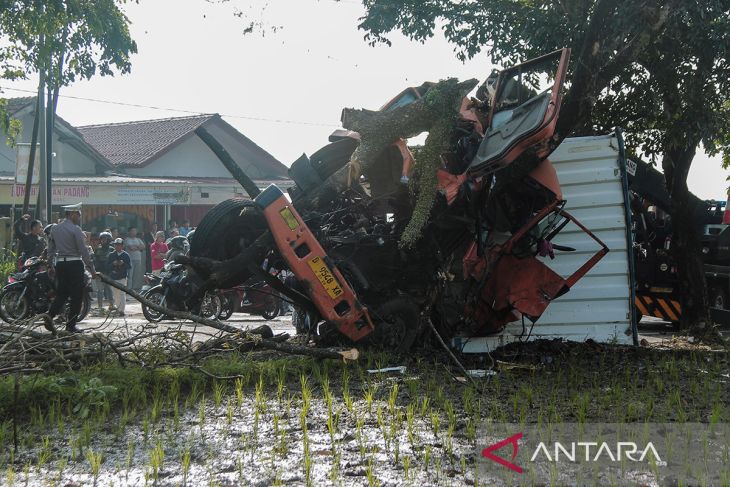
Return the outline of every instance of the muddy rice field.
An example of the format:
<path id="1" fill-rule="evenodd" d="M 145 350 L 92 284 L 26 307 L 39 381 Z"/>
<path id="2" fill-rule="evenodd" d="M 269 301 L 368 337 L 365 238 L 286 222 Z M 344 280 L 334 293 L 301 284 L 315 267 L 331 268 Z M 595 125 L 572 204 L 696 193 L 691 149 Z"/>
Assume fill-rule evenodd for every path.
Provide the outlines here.
<path id="1" fill-rule="evenodd" d="M 162 367 L 151 371 L 112 364 L 52 376 L 22 378 L 15 401 L 14 383 L 7 377 L 0 384 L 0 485 L 36 486 L 137 485 L 181 486 L 290 485 L 394 486 L 399 485 L 498 485 L 501 481 L 482 473 L 479 457 L 484 442 L 479 433 L 484 421 L 532 423 L 569 422 L 728 422 L 730 395 L 730 366 L 726 354 L 691 348 L 660 350 L 555 342 L 540 342 L 506 348 L 491 356 L 468 359 L 464 365 L 471 370 L 493 370 L 480 377 L 467 380 L 448 358 L 432 352 L 400 357 L 383 353 L 366 353 L 354 364 L 279 356 L 271 353 L 233 354 L 191 367 Z M 388 367 L 406 367 L 390 372 L 368 372 Z"/>

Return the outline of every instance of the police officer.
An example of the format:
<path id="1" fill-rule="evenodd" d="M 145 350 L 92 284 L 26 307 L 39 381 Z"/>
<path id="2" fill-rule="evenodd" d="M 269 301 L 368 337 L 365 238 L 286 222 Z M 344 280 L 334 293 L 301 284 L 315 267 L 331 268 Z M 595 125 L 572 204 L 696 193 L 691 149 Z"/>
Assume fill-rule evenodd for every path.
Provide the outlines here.
<path id="1" fill-rule="evenodd" d="M 48 314 L 52 319 L 60 312 L 67 299 L 70 299 L 70 311 L 66 325 L 66 330 L 75 333 L 80 331 L 76 325 L 82 302 L 83 293 L 85 288 L 84 277 L 84 263 L 93 275 L 97 275 L 85 241 L 85 237 L 79 225 L 81 217 L 81 203 L 61 207 L 65 210 L 65 220 L 52 228 L 48 248 L 48 254 L 49 262 L 53 262 L 55 256 L 55 269 L 57 295 L 50 307 Z"/>

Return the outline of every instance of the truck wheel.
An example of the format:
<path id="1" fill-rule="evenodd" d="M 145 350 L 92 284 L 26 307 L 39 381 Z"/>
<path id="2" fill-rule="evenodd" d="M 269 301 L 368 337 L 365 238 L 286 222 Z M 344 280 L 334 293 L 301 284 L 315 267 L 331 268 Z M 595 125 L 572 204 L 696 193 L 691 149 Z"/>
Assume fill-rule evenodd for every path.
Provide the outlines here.
<path id="1" fill-rule="evenodd" d="M 710 291 L 709 301 L 710 307 L 715 308 L 723 309 L 727 309 L 728 304 L 727 297 L 727 293 L 721 288 L 717 287 L 713 287 Z"/>
<path id="2" fill-rule="evenodd" d="M 206 214 L 197 229 L 190 250 L 190 256 L 205 257 L 222 261 L 229 259 L 239 254 L 241 250 L 247 247 L 267 229 L 266 221 L 262 213 L 252 200 L 230 199 L 217 205 Z"/>

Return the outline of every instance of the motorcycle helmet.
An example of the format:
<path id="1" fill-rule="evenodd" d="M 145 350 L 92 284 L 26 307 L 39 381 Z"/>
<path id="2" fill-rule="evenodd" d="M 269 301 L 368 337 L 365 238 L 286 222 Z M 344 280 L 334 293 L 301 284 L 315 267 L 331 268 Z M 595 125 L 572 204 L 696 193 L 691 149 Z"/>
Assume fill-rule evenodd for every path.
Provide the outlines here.
<path id="1" fill-rule="evenodd" d="M 192 245 L 192 239 L 195 232 L 195 230 L 190 230 L 186 237 L 189 245 Z"/>
<path id="2" fill-rule="evenodd" d="M 99 237 L 100 241 L 104 241 L 106 238 L 107 242 L 111 242 L 112 240 L 112 234 L 108 232 L 101 232 L 99 235 Z"/>
<path id="3" fill-rule="evenodd" d="M 46 236 L 50 237 L 51 232 L 53 228 L 54 226 L 55 228 L 56 223 L 52 223 L 45 226 L 43 231 Z"/>
<path id="4" fill-rule="evenodd" d="M 188 244 L 187 237 L 179 235 L 172 238 L 168 241 L 168 247 L 181 250 L 186 250 Z"/>

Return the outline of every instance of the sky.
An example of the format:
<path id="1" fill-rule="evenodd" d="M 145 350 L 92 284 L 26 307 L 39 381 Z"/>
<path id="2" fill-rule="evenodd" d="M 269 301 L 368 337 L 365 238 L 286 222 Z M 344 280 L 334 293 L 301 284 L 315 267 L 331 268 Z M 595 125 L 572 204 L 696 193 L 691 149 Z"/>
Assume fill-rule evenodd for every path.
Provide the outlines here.
<path id="1" fill-rule="evenodd" d="M 138 45 L 139 54 L 132 56 L 132 73 L 77 82 L 61 91 L 58 114 L 74 126 L 181 116 L 195 113 L 220 113 L 225 120 L 288 166 L 303 153 L 310 154 L 327 143 L 327 136 L 338 127 L 341 110 L 345 107 L 377 109 L 405 87 L 450 77 L 484 79 L 493 68 L 484 52 L 464 63 L 457 60 L 453 50 L 440 33 L 424 44 L 411 41 L 398 34 L 391 35 L 392 46 L 369 46 L 356 24 L 365 11 L 358 0 L 308 0 L 141 0 L 139 4 L 126 3 L 125 10 L 131 22 L 131 33 Z M 690 189 L 703 199 L 725 199 L 728 171 L 721 170 L 719 160 L 702 154 L 695 159 L 689 178 Z M 26 92 L 12 90 L 36 90 L 37 80 L 31 79 L 12 83 L 4 82 L 2 96 L 29 96 Z M 263 27 L 248 35 L 243 32 L 251 20 Z"/>

